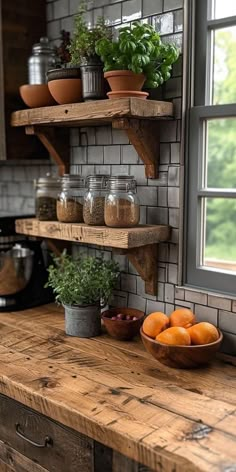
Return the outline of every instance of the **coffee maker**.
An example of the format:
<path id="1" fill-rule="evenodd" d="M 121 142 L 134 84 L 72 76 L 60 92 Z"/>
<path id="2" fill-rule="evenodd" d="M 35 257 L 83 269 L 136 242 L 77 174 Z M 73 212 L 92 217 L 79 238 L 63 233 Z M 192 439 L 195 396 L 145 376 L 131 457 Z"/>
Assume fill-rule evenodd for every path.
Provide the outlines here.
<path id="1" fill-rule="evenodd" d="M 15 311 L 30 308 L 51 302 L 55 299 L 50 288 L 44 288 L 48 277 L 47 268 L 51 260 L 46 246 L 44 242 L 32 238 L 28 238 L 15 234 L 15 219 L 26 216 L 8 216 L 4 217 L 0 217 L 0 311 Z"/>

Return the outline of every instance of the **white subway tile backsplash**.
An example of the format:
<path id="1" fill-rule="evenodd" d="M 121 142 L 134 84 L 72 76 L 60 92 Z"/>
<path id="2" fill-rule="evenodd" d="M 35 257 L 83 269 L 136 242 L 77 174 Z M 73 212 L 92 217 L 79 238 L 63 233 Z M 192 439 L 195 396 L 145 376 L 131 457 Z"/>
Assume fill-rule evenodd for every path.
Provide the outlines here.
<path id="1" fill-rule="evenodd" d="M 195 313 L 198 322 L 206 321 L 211 323 L 217 326 L 218 324 L 218 310 L 214 308 L 210 308 L 206 306 L 196 304 L 195 307 Z"/>
<path id="2" fill-rule="evenodd" d="M 232 303 L 230 299 L 228 298 L 223 298 L 219 296 L 215 295 L 210 295 L 209 293 L 208 298 L 208 305 L 212 307 L 218 308 L 222 310 L 232 311 L 231 310 L 231 305 Z"/>
<path id="3" fill-rule="evenodd" d="M 114 145 L 110 146 L 104 146 L 104 164 L 110 164 L 119 165 L 121 161 L 121 150 L 119 145 Z"/>
<path id="4" fill-rule="evenodd" d="M 144 312 L 146 311 L 146 302 L 147 302 L 145 298 L 139 296 L 131 293 L 129 293 L 128 296 L 128 307 L 133 308 L 140 310 Z"/>
<path id="5" fill-rule="evenodd" d="M 104 7 L 104 17 L 106 18 L 109 25 L 116 25 L 120 23 L 121 23 L 121 3 L 119 3 L 112 5 L 108 5 Z"/>
<path id="6" fill-rule="evenodd" d="M 56 0 L 54 3 L 54 19 L 57 19 L 69 16 L 69 0 Z"/>
<path id="7" fill-rule="evenodd" d="M 121 274 L 121 290 L 123 290 L 129 292 L 136 293 L 137 291 L 137 286 L 136 277 L 135 275 L 127 274 Z"/>
<path id="8" fill-rule="evenodd" d="M 103 146 L 89 146 L 88 149 L 88 164 L 103 164 Z"/>
<path id="9" fill-rule="evenodd" d="M 162 302 L 156 302 L 151 300 L 147 300 L 147 314 L 149 314 L 155 312 L 165 312 L 165 304 Z"/>
<path id="10" fill-rule="evenodd" d="M 128 144 L 129 142 L 129 140 L 125 131 L 117 129 L 112 129 L 112 143 L 115 144 Z"/>
<path id="11" fill-rule="evenodd" d="M 138 155 L 135 149 L 132 145 L 123 145 L 121 148 L 121 160 L 122 164 L 137 164 L 138 162 Z"/>
<path id="12" fill-rule="evenodd" d="M 171 10 L 173 10 L 184 7 L 183 6 L 183 0 L 164 0 L 164 11 Z"/>
<path id="13" fill-rule="evenodd" d="M 179 208 L 179 188 L 175 187 L 168 187 L 168 207 L 177 208 Z"/>
<path id="14" fill-rule="evenodd" d="M 155 187 L 148 187 L 148 189 L 145 187 L 138 187 L 137 192 L 140 202 L 144 205 L 151 205 L 156 206 L 157 204 L 157 188 Z"/>
<path id="15" fill-rule="evenodd" d="M 54 20 L 56 21 L 51 21 L 47 26 L 47 34 L 50 40 L 54 40 L 59 38 L 60 37 L 60 33 L 61 29 L 60 20 Z"/>
<path id="16" fill-rule="evenodd" d="M 100 126 L 96 128 L 95 127 L 96 140 L 96 144 L 99 145 L 110 145 L 112 142 L 112 138 L 111 127 L 107 126 L 106 127 Z"/>
<path id="17" fill-rule="evenodd" d="M 143 16 L 149 16 L 158 14 L 162 12 L 162 0 L 143 0 Z"/>
<path id="18" fill-rule="evenodd" d="M 236 315 L 235 313 L 231 313 L 227 311 L 221 310 L 219 310 L 219 328 L 223 330 L 236 335 Z"/>
<path id="19" fill-rule="evenodd" d="M 207 295 L 208 294 L 197 291 L 193 290 L 194 291 L 189 290 L 185 290 L 185 300 L 188 301 L 189 301 L 203 305 L 207 305 Z"/>
<path id="20" fill-rule="evenodd" d="M 122 21 L 125 22 L 131 22 L 135 20 L 140 19 L 142 15 L 142 0 L 128 0 L 122 3 Z"/>

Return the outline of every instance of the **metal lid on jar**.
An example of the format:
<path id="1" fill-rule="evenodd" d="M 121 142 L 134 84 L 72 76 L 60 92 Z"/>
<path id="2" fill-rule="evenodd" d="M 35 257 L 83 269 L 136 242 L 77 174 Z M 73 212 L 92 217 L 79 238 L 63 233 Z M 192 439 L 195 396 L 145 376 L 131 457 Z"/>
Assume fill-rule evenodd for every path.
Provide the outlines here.
<path id="1" fill-rule="evenodd" d="M 34 181 L 35 187 L 41 188 L 45 187 L 54 188 L 60 188 L 60 180 L 57 178 L 56 178 L 49 176 L 45 176 L 47 177 L 42 177 Z"/>
<path id="2" fill-rule="evenodd" d="M 123 174 L 119 175 L 111 176 L 108 180 L 108 181 L 107 185 L 110 190 L 127 190 L 125 191 L 131 190 L 135 190 L 137 185 L 136 179 L 132 176 L 131 176 Z"/>
<path id="3" fill-rule="evenodd" d="M 62 188 L 84 188 L 85 186 L 85 179 L 82 177 L 78 175 L 70 174 L 64 174 L 61 178 L 61 182 Z"/>
<path id="4" fill-rule="evenodd" d="M 55 47 L 51 46 L 50 47 L 49 39 L 46 37 L 41 37 L 39 43 L 34 44 L 32 48 L 33 53 L 36 54 L 41 54 L 39 53 L 46 54 L 56 54 L 56 50 Z"/>
<path id="5" fill-rule="evenodd" d="M 103 174 L 94 174 L 96 175 L 91 175 L 87 176 L 86 180 L 86 184 L 89 189 L 94 190 L 105 190 L 107 187 L 107 182 L 109 178 L 109 175 Z"/>

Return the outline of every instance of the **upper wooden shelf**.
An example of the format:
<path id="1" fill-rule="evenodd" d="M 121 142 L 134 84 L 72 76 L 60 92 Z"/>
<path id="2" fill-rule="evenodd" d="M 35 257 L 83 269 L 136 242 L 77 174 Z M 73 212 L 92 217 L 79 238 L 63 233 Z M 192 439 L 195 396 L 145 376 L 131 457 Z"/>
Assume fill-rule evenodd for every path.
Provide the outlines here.
<path id="1" fill-rule="evenodd" d="M 111 123 L 113 128 L 124 130 L 133 146 L 144 163 L 147 178 L 157 178 L 157 166 L 160 148 L 159 129 L 159 120 L 168 119 L 173 118 L 173 103 L 150 100 L 144 100 L 137 98 L 123 98 L 114 100 L 105 100 L 54 106 L 23 110 L 12 113 L 11 126 L 25 126 L 26 130 L 26 134 L 35 135 L 38 137 L 47 149 L 59 167 L 59 174 L 62 175 L 69 172 L 70 163 L 69 160 L 69 138 L 68 127 L 97 126 Z M 63 131 L 60 127 L 66 127 Z"/>
<path id="2" fill-rule="evenodd" d="M 12 113 L 11 124 L 13 126 L 45 125 L 50 126 L 90 126 L 110 123 L 115 119 L 121 118 L 160 119 L 169 118 L 173 116 L 173 103 L 150 100 L 144 100 L 137 98 L 122 98 L 115 100 L 105 100 L 54 106 L 23 110 Z"/>
<path id="3" fill-rule="evenodd" d="M 20 219 L 16 221 L 16 229 L 17 233 L 45 238 L 60 239 L 68 241 L 85 243 L 116 248 L 125 249 L 135 248 L 168 240 L 170 233 L 170 229 L 168 226 L 160 225 L 153 226 L 149 225 L 140 226 L 133 228 L 111 228 L 104 226 L 89 226 L 84 224 L 72 223 L 63 223 L 56 221 L 40 221 L 36 219 Z"/>

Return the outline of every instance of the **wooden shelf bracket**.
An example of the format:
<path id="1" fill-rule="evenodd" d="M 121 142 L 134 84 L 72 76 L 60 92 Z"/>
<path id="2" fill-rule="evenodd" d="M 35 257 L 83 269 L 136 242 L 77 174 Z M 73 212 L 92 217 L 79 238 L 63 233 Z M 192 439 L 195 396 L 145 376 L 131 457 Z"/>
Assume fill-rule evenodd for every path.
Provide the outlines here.
<path id="1" fill-rule="evenodd" d="M 158 263 L 157 258 L 157 244 L 151 244 L 147 245 L 130 249 L 125 249 L 121 250 L 117 249 L 112 249 L 117 253 L 127 255 L 129 260 L 135 268 L 145 283 L 145 292 L 151 295 L 157 295 L 157 267 Z"/>
<path id="2" fill-rule="evenodd" d="M 158 121 L 154 121 L 143 119 L 138 119 L 121 118 L 117 119 L 112 119 L 112 127 L 116 129 L 120 129 L 125 131 L 128 137 L 132 144 L 135 148 L 138 154 L 144 163 L 145 167 L 145 173 L 147 178 L 157 178 L 157 167 L 160 149 L 159 125 Z"/>
<path id="3" fill-rule="evenodd" d="M 27 135 L 36 135 L 40 140 L 46 148 L 58 166 L 59 174 L 61 176 L 66 173 L 69 173 L 70 160 L 69 139 L 69 129 L 67 128 L 46 127 L 38 126 L 26 126 L 25 131 Z"/>

